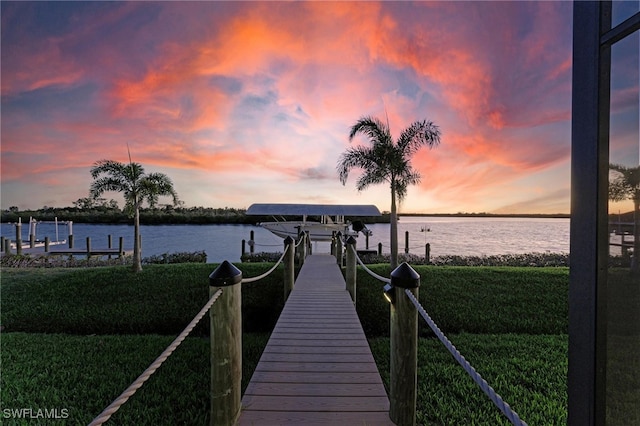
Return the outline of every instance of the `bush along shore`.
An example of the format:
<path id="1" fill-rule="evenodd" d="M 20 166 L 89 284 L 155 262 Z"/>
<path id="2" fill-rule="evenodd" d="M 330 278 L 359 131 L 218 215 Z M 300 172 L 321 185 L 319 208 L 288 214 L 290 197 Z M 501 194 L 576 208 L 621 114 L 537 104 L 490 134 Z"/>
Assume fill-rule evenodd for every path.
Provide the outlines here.
<path id="1" fill-rule="evenodd" d="M 121 265 L 96 268 L 2 268 L 0 310 L 3 368 L 0 396 L 3 408 L 66 408 L 69 424 L 87 424 L 127 387 L 149 365 L 195 315 L 208 298 L 208 276 L 217 265 L 198 263 L 167 264 L 168 256 L 159 264 L 150 264 L 138 275 Z M 566 425 L 567 320 L 568 267 L 414 266 L 421 277 L 420 302 L 453 343 L 528 424 Z M 113 417 L 114 424 L 200 425 L 209 422 L 209 323 L 205 319 L 148 382 Z M 507 425 L 507 421 L 452 358 L 426 326 L 420 327 L 418 424 L 446 424 Z M 243 321 L 243 387 L 247 384 L 283 306 L 282 293 L 282 265 L 272 274 L 258 282 L 242 285 Z M 382 284 L 358 268 L 357 311 L 384 381 L 388 385 L 389 342 L 388 337 L 389 305 L 382 299 Z M 245 277 L 256 276 L 268 270 L 273 263 L 238 263 Z M 377 274 L 389 277 L 389 265 L 379 264 L 369 266 Z"/>

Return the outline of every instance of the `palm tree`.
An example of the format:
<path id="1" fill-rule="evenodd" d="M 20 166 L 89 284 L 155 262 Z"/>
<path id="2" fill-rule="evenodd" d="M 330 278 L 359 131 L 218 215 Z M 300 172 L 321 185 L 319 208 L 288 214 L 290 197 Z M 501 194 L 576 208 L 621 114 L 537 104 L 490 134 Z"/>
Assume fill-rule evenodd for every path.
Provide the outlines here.
<path id="1" fill-rule="evenodd" d="M 632 271 L 636 272 L 640 271 L 640 264 L 638 257 L 640 257 L 640 225 L 638 222 L 640 218 L 640 166 L 636 167 L 628 167 L 617 164 L 610 164 L 609 167 L 616 174 L 609 184 L 609 200 L 616 201 L 632 200 L 634 207 L 633 213 L 634 221 L 634 236 L 633 259 L 631 267 Z"/>
<path id="2" fill-rule="evenodd" d="M 175 206 L 179 201 L 171 179 L 163 173 L 152 173 L 146 174 L 142 166 L 138 163 L 129 162 L 128 164 L 110 160 L 100 160 L 95 163 L 90 172 L 94 180 L 91 185 L 90 194 L 95 199 L 107 191 L 123 192 L 125 203 L 125 210 L 129 215 L 134 217 L 134 239 L 133 272 L 140 272 L 142 268 L 141 261 L 140 226 L 139 210 L 145 199 L 152 208 L 157 204 L 159 196 L 171 196 Z"/>
<path id="3" fill-rule="evenodd" d="M 396 267 L 398 263 L 397 202 L 402 202 L 406 195 L 408 186 L 419 183 L 421 177 L 419 173 L 413 169 L 410 162 L 412 155 L 424 146 L 433 147 L 440 143 L 440 129 L 430 121 L 416 121 L 403 131 L 395 143 L 392 137 L 389 124 L 372 117 L 362 117 L 352 126 L 349 136 L 350 143 L 358 133 L 368 137 L 371 146 L 357 146 L 349 148 L 341 155 L 337 167 L 341 183 L 345 185 L 350 171 L 355 168 L 360 168 L 365 171 L 359 178 L 356 185 L 359 192 L 371 185 L 387 182 L 390 186 L 391 192 L 391 222 L 390 230 L 391 252 L 391 265 L 392 269 Z"/>

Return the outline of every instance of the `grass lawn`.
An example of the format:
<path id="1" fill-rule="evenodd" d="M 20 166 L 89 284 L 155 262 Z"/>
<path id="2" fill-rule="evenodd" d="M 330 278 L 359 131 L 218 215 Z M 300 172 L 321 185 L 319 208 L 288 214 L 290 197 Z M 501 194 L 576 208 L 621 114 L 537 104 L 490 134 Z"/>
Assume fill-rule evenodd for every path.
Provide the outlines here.
<path id="1" fill-rule="evenodd" d="M 3 269 L 1 286 L 2 368 L 0 399 L 2 408 L 68 409 L 67 424 L 85 424 L 98 414 L 156 358 L 208 300 L 208 277 L 214 266 L 205 264 L 148 265 L 141 274 L 132 274 L 126 266 L 78 269 Z M 528 424 L 562 424 L 566 422 L 567 310 L 568 268 L 513 268 L 417 266 L 423 280 L 419 300 L 462 353 Z M 113 416 L 113 424 L 208 424 L 209 358 L 208 321 L 204 321 L 136 394 Z M 420 331 L 418 421 L 422 424 L 504 424 L 501 414 L 465 373 L 426 328 Z M 243 286 L 243 384 L 247 383 L 282 307 L 281 270 L 264 280 Z M 388 307 L 382 297 L 381 286 L 360 270 L 358 276 L 358 312 L 384 380 L 388 380 Z M 270 268 L 270 264 L 239 264 L 246 276 L 256 276 Z M 373 266 L 377 273 L 389 276 L 384 266 Z"/>

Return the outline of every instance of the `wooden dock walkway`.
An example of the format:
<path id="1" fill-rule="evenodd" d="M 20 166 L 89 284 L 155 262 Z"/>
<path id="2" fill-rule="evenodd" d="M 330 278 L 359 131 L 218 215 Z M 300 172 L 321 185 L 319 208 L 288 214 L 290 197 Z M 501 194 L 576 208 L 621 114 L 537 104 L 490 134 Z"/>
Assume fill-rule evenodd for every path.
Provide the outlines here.
<path id="1" fill-rule="evenodd" d="M 341 273 L 334 257 L 330 255 L 312 255 L 307 258 L 242 399 L 242 411 L 237 425 L 290 425 L 305 424 L 358 425 L 393 425 L 388 415 L 389 401 L 376 365 Z"/>

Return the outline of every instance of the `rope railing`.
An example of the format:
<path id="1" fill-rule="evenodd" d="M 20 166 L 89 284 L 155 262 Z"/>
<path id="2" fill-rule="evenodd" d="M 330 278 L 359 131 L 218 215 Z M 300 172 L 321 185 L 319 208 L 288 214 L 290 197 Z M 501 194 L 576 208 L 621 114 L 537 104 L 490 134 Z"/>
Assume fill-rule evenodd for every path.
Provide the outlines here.
<path id="1" fill-rule="evenodd" d="M 369 275 L 380 281 L 385 283 L 389 283 L 391 282 L 390 278 L 386 278 L 377 274 L 369 269 L 362 261 L 358 255 L 357 252 L 353 246 L 350 246 L 350 248 L 353 252 L 357 261 Z"/>
<path id="2" fill-rule="evenodd" d="M 410 290 L 405 288 L 405 293 L 427 324 L 456 360 L 472 378 L 480 388 L 493 402 L 514 426 L 525 426 L 527 425 L 509 405 L 495 391 L 470 364 L 438 327 Z"/>
<path id="3" fill-rule="evenodd" d="M 272 268 L 268 271 L 258 276 L 254 277 L 244 278 L 242 279 L 242 283 L 250 283 L 261 280 L 262 279 L 266 277 L 274 271 L 279 265 L 283 260 L 289 248 L 289 246 L 287 246 L 279 259 Z"/>
<path id="4" fill-rule="evenodd" d="M 134 395 L 139 388 L 145 383 L 184 340 L 216 301 L 222 293 L 222 289 L 218 289 L 211 297 L 201 310 L 177 337 L 147 369 L 117 398 L 107 407 L 91 422 L 89 426 L 96 426 L 101 425 L 107 421 L 130 397 Z"/>

